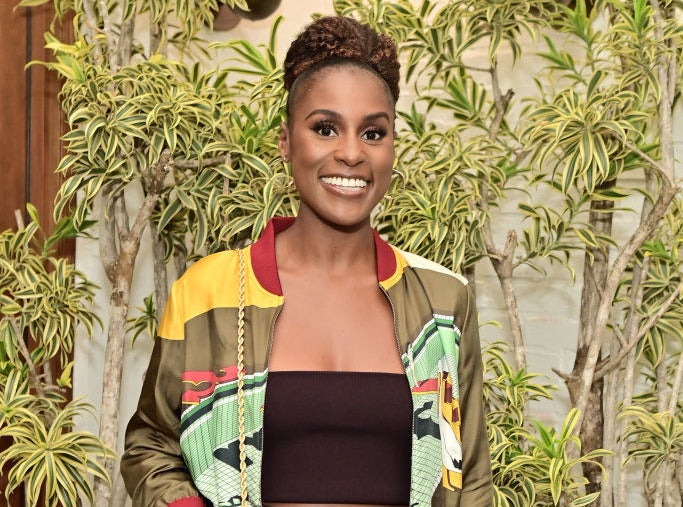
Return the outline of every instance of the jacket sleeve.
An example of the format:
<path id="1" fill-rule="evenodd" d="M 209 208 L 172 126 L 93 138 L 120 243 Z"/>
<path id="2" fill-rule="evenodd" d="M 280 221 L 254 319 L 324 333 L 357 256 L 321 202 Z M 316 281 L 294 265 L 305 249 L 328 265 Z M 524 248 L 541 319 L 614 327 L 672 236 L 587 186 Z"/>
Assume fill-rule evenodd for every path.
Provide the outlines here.
<path id="1" fill-rule="evenodd" d="M 431 504 L 447 507 L 491 507 L 493 503 L 493 494 L 490 455 L 484 412 L 483 385 L 483 370 L 477 310 L 472 292 L 467 288 L 467 309 L 462 326 L 458 368 L 460 396 L 461 420 L 461 435 L 463 454 L 463 487 L 461 491 L 452 491 L 438 487 Z"/>
<path id="2" fill-rule="evenodd" d="M 159 336 L 156 340 L 148 369 L 143 384 L 137 409 L 127 427 L 125 438 L 125 450 L 121 460 L 121 472 L 128 491 L 133 501 L 133 507 L 204 507 L 205 505 L 193 483 L 190 474 L 185 465 L 180 446 L 180 416 L 185 343 L 183 339 L 169 339 Z M 163 323 L 180 317 L 171 313 L 178 311 L 179 296 L 172 292 L 167 303 L 159 333 L 163 332 Z"/>

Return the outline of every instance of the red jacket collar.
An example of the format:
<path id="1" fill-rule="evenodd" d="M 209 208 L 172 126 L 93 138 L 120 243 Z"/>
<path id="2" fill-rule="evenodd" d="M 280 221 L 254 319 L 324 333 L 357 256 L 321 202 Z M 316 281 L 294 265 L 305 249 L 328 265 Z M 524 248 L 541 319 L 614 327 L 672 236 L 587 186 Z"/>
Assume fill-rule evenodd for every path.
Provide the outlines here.
<path id="1" fill-rule="evenodd" d="M 275 254 L 275 236 L 280 232 L 286 229 L 294 223 L 295 217 L 274 217 L 268 223 L 261 236 L 251 247 L 251 264 L 255 275 L 262 287 L 272 294 L 282 295 L 282 290 L 277 270 Z M 394 274 L 397 268 L 396 257 L 393 250 L 389 244 L 380 238 L 379 234 L 373 229 L 377 263 L 377 277 L 379 282 L 386 280 Z"/>

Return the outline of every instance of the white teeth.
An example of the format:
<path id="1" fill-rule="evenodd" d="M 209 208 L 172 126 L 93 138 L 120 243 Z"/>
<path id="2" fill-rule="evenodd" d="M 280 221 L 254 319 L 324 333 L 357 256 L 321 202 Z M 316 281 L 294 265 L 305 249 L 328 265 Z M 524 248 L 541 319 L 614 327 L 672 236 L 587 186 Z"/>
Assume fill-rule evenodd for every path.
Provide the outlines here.
<path id="1" fill-rule="evenodd" d="M 363 188 L 367 186 L 367 182 L 365 180 L 357 178 L 330 177 L 322 177 L 321 180 L 325 183 L 335 186 L 339 187 L 355 189 Z"/>

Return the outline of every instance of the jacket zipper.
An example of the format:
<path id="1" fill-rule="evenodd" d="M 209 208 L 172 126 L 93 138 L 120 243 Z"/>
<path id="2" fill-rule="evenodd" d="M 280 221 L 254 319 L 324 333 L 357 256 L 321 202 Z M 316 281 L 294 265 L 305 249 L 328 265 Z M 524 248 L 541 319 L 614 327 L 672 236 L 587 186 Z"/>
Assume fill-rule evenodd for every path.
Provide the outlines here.
<path id="1" fill-rule="evenodd" d="M 394 327 L 394 335 L 399 356 L 399 358 L 410 387 L 410 379 L 406 368 L 403 363 L 397 323 L 397 315 L 393 301 L 386 290 L 379 284 L 380 289 L 385 296 L 389 303 L 391 308 Z M 414 432 L 414 406 L 411 391 L 410 395 L 411 405 L 411 430 L 410 435 L 411 443 L 410 466 L 410 497 L 412 497 L 412 482 L 413 462 L 412 443 Z M 408 343 L 408 365 L 412 372 L 413 380 L 415 377 L 414 366 L 412 354 L 412 343 Z M 411 499 L 409 497 L 409 505 Z"/>

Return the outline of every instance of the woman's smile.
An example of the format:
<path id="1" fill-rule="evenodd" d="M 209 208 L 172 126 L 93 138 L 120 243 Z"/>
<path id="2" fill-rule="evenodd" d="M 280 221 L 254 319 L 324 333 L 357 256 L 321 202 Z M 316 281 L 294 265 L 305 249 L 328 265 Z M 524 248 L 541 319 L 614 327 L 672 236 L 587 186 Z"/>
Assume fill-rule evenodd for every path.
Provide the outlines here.
<path id="1" fill-rule="evenodd" d="M 343 197 L 358 197 L 368 190 L 368 181 L 361 178 L 354 178 L 333 176 L 331 177 L 321 177 L 320 180 L 326 189 L 336 195 Z"/>

